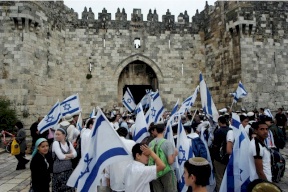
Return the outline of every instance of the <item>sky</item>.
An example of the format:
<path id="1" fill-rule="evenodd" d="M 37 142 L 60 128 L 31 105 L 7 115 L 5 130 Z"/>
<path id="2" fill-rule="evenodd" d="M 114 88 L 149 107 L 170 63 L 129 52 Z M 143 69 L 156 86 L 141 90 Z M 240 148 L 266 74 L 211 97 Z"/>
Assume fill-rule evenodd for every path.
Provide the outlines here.
<path id="1" fill-rule="evenodd" d="M 73 8 L 78 13 L 79 19 L 86 5 L 88 11 L 90 6 L 95 15 L 95 19 L 99 18 L 98 17 L 98 13 L 105 7 L 109 14 L 110 12 L 113 20 L 115 19 L 115 14 L 117 11 L 118 6 L 122 12 L 122 8 L 125 8 L 125 12 L 127 13 L 127 19 L 130 20 L 131 18 L 131 14 L 134 8 L 140 8 L 143 15 L 144 22 L 147 20 L 147 15 L 150 9 L 152 10 L 156 9 L 160 22 L 162 19 L 162 15 L 165 15 L 168 8 L 170 10 L 171 14 L 175 16 L 176 22 L 178 15 L 182 12 L 183 14 L 186 9 L 189 16 L 189 20 L 191 23 L 191 19 L 195 14 L 197 8 L 200 12 L 204 9 L 206 1 L 204 0 L 93 0 L 95 1 L 89 0 L 64 0 L 64 2 L 69 8 Z M 215 0 L 208 0 L 208 5 L 214 5 Z"/>

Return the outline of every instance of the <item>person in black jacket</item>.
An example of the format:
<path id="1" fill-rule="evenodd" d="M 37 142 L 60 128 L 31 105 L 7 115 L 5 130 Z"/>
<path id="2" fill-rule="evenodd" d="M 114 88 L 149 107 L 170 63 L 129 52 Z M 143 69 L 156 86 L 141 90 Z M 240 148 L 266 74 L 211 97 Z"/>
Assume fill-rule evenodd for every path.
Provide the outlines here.
<path id="1" fill-rule="evenodd" d="M 32 187 L 34 191 L 35 192 L 49 192 L 49 184 L 51 180 L 50 174 L 50 170 L 49 168 L 50 166 L 45 156 L 46 156 L 49 150 L 49 145 L 47 140 L 43 138 L 40 138 L 36 141 L 34 150 L 32 154 L 32 158 L 30 166 L 31 171 Z"/>

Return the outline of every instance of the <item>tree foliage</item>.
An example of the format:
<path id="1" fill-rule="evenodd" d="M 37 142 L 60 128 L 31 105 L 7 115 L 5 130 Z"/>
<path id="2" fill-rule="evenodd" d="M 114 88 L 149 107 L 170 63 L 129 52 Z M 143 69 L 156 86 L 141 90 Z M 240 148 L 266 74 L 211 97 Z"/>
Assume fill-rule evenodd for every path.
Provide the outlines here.
<path id="1" fill-rule="evenodd" d="M 17 115 L 16 110 L 15 110 L 12 108 L 10 100 L 3 97 L 0 97 L 0 131 L 5 130 L 9 131 L 9 132 L 13 130 L 14 128 L 14 126 L 17 120 Z"/>

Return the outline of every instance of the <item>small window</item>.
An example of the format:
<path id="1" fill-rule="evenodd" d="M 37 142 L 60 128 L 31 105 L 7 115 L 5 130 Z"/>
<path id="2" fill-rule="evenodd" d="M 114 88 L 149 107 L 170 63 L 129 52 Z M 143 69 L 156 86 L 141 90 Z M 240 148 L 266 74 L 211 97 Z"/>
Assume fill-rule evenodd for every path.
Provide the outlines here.
<path id="1" fill-rule="evenodd" d="M 134 41 L 134 47 L 137 49 L 141 47 L 140 40 L 140 38 L 135 38 Z"/>

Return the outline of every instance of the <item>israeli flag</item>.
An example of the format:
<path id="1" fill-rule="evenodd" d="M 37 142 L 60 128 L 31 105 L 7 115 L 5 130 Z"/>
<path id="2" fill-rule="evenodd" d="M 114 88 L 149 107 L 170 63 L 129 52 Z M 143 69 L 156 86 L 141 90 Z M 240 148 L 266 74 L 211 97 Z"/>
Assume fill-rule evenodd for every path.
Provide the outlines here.
<path id="1" fill-rule="evenodd" d="M 177 180 L 178 180 L 179 188 L 180 192 L 186 192 L 188 188 L 185 184 L 184 177 L 184 164 L 188 159 L 188 157 L 192 157 L 193 155 L 191 144 L 191 141 L 192 140 L 188 139 L 182 124 L 180 120 L 178 122 L 177 144 L 178 154 L 177 158 L 179 169 Z"/>
<path id="2" fill-rule="evenodd" d="M 37 127 L 38 130 L 41 134 L 46 131 L 50 128 L 52 128 L 57 125 L 62 116 L 60 108 L 60 105 L 59 100 L 52 108 L 49 112 L 40 122 Z"/>
<path id="3" fill-rule="evenodd" d="M 89 118 L 95 118 L 96 114 L 95 113 L 95 106 L 89 116 Z"/>
<path id="4" fill-rule="evenodd" d="M 123 104 L 129 112 L 135 111 L 134 110 L 136 107 L 136 105 L 132 94 L 129 88 L 127 86 L 127 89 L 123 97 L 122 102 Z"/>
<path id="5" fill-rule="evenodd" d="M 205 82 L 204 78 L 203 77 L 201 72 L 199 77 L 200 81 L 200 90 L 201 102 L 203 110 L 209 118 L 213 120 L 214 122 L 218 122 L 219 114 L 214 103 L 212 99 L 212 97 Z"/>
<path id="6" fill-rule="evenodd" d="M 178 99 L 171 112 L 170 117 L 170 118 L 173 117 L 174 114 L 176 114 L 178 107 L 178 105 L 179 99 Z"/>
<path id="7" fill-rule="evenodd" d="M 80 131 L 81 131 L 83 127 L 83 123 L 82 114 L 80 113 L 78 117 L 78 119 L 76 124 L 76 128 Z"/>
<path id="8" fill-rule="evenodd" d="M 193 105 L 194 104 L 197 97 L 198 92 L 199 90 L 199 86 L 197 86 L 193 94 L 194 95 L 189 96 L 182 104 L 182 105 L 178 111 L 179 114 L 183 114 L 188 111 L 190 110 L 190 109 Z"/>
<path id="9" fill-rule="evenodd" d="M 145 120 L 144 111 L 143 113 L 142 105 L 139 105 L 137 109 L 136 110 L 136 114 L 137 112 L 135 123 L 135 127 L 133 135 L 133 139 L 136 143 L 140 143 L 145 137 L 149 136 L 147 124 Z"/>
<path id="10" fill-rule="evenodd" d="M 238 115 L 234 113 L 232 113 L 232 121 L 233 131 L 235 130 L 239 130 L 236 134 L 235 141 L 233 146 L 233 150 L 231 155 L 221 184 L 220 191 L 220 192 L 229 191 L 234 192 L 238 192 L 247 191 L 247 187 L 250 182 L 249 164 L 247 162 L 247 150 L 249 146 L 250 141 L 243 127 L 238 119 L 240 119 Z M 234 127 L 234 126 L 238 126 L 239 127 Z"/>
<path id="11" fill-rule="evenodd" d="M 215 186 L 216 188 L 216 184 L 213 168 L 213 163 L 211 159 L 210 152 L 208 148 L 208 144 L 205 138 L 204 134 L 206 127 L 204 126 L 202 126 L 200 134 L 200 138 L 203 142 L 205 146 L 207 154 L 207 161 L 209 162 L 211 169 L 211 174 L 209 180 L 209 185 L 206 186 L 208 192 L 214 192 Z"/>
<path id="12" fill-rule="evenodd" d="M 265 109 L 264 112 L 265 115 L 272 118 L 273 119 L 274 118 L 270 110 L 271 109 Z"/>
<path id="13" fill-rule="evenodd" d="M 142 105 L 142 108 L 145 109 L 149 108 L 150 107 L 151 99 L 151 95 L 155 94 L 153 93 L 155 92 L 147 92 L 143 97 L 139 103 L 138 104 L 138 105 Z"/>
<path id="14" fill-rule="evenodd" d="M 145 116 L 148 128 L 150 126 L 151 122 L 158 123 L 160 119 L 161 118 L 163 113 L 165 112 L 163 104 L 158 90 L 153 94 L 151 96 L 151 105 Z"/>
<path id="15" fill-rule="evenodd" d="M 95 121 L 92 128 L 89 141 L 90 141 L 89 147 L 86 154 L 81 159 L 78 165 L 70 177 L 67 183 L 68 186 L 77 188 L 77 191 L 93 192 L 97 189 L 97 185 L 100 185 L 101 174 L 104 169 L 109 165 L 114 163 L 133 159 L 130 151 L 126 149 L 125 145 L 123 143 L 120 138 L 103 113 L 99 107 L 98 110 Z"/>
<path id="16" fill-rule="evenodd" d="M 79 113 L 80 111 L 81 113 L 81 108 L 78 94 L 74 94 L 76 95 L 72 95 L 67 98 L 63 101 L 61 103 L 61 110 L 63 118 L 66 114 L 69 114 L 74 115 Z"/>
<path id="17" fill-rule="evenodd" d="M 234 96 L 234 98 L 233 102 L 236 103 L 237 103 L 239 99 L 247 96 L 247 94 L 248 94 L 243 85 L 240 80 L 236 91 L 236 93 L 235 91 L 232 95 Z"/>

